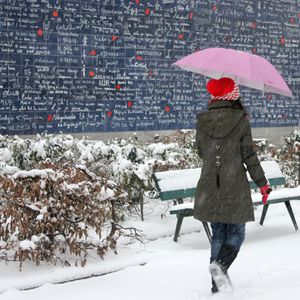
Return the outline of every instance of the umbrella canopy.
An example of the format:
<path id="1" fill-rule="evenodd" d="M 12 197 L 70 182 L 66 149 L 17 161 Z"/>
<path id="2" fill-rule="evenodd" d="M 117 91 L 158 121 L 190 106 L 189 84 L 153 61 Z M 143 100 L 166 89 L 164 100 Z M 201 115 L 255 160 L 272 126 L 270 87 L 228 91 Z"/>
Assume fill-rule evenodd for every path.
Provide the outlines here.
<path id="1" fill-rule="evenodd" d="M 292 93 L 283 78 L 271 63 L 259 56 L 246 52 L 232 49 L 220 48 L 210 48 L 198 51 L 183 58 L 173 64 L 185 70 L 195 72 L 212 78 L 231 77 L 237 84 L 266 92 L 270 92 L 290 97 L 293 97 Z"/>

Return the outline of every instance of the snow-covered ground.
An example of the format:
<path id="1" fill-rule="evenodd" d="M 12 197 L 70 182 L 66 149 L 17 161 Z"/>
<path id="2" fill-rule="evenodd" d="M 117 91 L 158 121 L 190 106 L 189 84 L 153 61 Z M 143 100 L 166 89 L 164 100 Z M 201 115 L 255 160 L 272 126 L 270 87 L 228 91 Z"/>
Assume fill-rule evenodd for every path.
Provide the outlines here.
<path id="1" fill-rule="evenodd" d="M 10 300 L 19 299 L 25 300 L 68 299 L 76 300 L 91 299 L 124 300 L 150 299 L 161 300 L 236 299 L 245 299 L 268 300 L 281 299 L 296 300 L 300 299 L 299 271 L 300 261 L 300 243 L 299 232 L 295 232 L 294 228 L 284 204 L 270 205 L 264 226 L 260 226 L 258 222 L 262 207 L 258 208 L 255 212 L 257 221 L 248 223 L 246 240 L 235 262 L 229 271 L 234 287 L 234 292 L 226 295 L 210 295 L 210 279 L 208 268 L 210 246 L 200 223 L 192 218 L 186 218 L 183 223 L 182 230 L 178 243 L 173 242 L 173 234 L 175 227 L 176 217 L 169 215 L 168 208 L 172 204 L 148 199 L 146 205 L 145 222 L 140 221 L 139 216 L 131 216 L 122 226 L 135 226 L 143 231 L 145 243 L 122 241 L 118 248 L 118 255 L 110 254 L 102 261 L 95 259 L 90 261 L 86 267 L 34 266 L 29 263 L 25 263 L 20 273 L 17 265 L 13 263 L 6 264 L 0 262 L 0 299 Z M 300 224 L 300 201 L 293 201 L 292 205 L 296 218 Z M 69 280 L 75 281 L 61 284 L 55 284 Z M 78 278 L 87 278 L 81 280 L 73 280 Z M 33 289 L 23 290 L 33 287 L 38 287 Z M 86 277 L 96 275 L 90 279 Z"/>

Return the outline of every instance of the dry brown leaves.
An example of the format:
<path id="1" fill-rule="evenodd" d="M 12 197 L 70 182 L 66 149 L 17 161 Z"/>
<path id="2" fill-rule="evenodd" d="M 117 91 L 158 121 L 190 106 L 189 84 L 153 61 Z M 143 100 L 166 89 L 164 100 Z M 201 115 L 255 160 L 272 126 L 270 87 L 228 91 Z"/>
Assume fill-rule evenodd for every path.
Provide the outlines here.
<path id="1" fill-rule="evenodd" d="M 107 184 L 108 178 L 94 176 L 89 172 L 71 165 L 65 165 L 59 166 L 48 163 L 43 165 L 43 168 L 53 170 L 45 176 L 19 177 L 14 179 L 10 176 L 0 176 L 0 194 L 1 198 L 0 215 L 1 222 L 0 231 L 0 248 L 1 258 L 7 261 L 13 260 L 20 261 L 20 269 L 24 260 L 30 260 L 38 265 L 42 261 L 55 263 L 61 261 L 66 265 L 70 264 L 64 257 L 68 255 L 78 257 L 77 265 L 85 266 L 89 250 L 94 250 L 102 258 L 109 248 L 115 251 L 118 233 L 102 238 L 102 227 L 115 212 L 112 212 L 114 199 L 109 198 L 104 201 L 99 201 L 99 193 Z M 33 242 L 33 247 L 20 247 L 20 241 L 26 241 Z M 98 236 L 98 240 L 89 238 L 89 230 L 93 230 Z M 126 201 L 121 196 L 121 191 L 116 188 L 117 201 Z"/>

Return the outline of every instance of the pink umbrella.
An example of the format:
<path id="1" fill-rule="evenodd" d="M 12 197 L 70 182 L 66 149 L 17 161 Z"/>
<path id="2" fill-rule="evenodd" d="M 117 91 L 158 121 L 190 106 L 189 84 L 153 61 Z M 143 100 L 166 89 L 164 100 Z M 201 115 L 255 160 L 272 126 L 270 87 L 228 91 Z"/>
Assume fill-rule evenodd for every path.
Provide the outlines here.
<path id="1" fill-rule="evenodd" d="M 216 79 L 223 77 L 231 77 L 237 84 L 266 92 L 270 92 L 290 97 L 294 97 L 288 86 L 283 78 L 271 63 L 259 56 L 242 51 L 232 49 L 220 48 L 208 48 L 189 55 L 175 62 L 174 65 L 178 66 L 183 69 L 201 74 Z"/>

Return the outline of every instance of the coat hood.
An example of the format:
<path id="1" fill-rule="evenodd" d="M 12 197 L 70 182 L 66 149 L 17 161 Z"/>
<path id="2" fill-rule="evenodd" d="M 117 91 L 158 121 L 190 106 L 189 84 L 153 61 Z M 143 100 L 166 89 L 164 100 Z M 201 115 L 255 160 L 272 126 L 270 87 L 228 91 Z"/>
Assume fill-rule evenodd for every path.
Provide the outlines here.
<path id="1" fill-rule="evenodd" d="M 208 112 L 202 113 L 198 115 L 198 130 L 202 131 L 209 136 L 213 138 L 223 138 L 229 135 L 229 134 L 239 123 L 244 116 L 244 112 L 241 110 L 232 109 L 232 104 L 226 101 L 218 101 L 218 102 L 211 104 Z"/>

